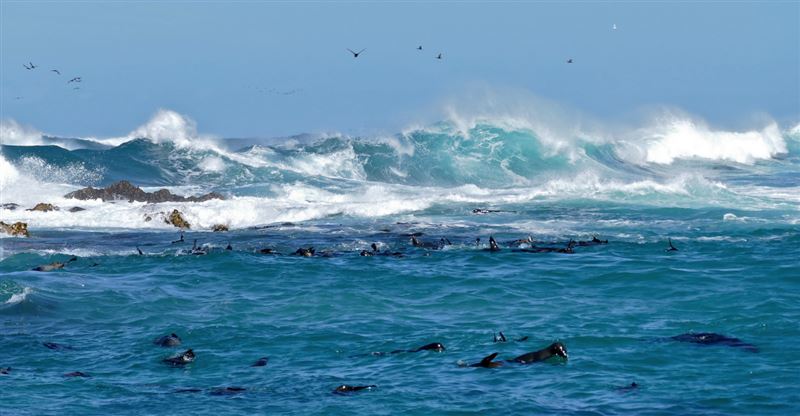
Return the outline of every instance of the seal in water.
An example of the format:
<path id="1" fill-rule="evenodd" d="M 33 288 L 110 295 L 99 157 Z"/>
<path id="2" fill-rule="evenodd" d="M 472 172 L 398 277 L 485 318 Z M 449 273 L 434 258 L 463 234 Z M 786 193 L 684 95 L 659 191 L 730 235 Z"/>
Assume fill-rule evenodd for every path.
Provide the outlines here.
<path id="1" fill-rule="evenodd" d="M 367 355 L 378 356 L 383 356 L 389 354 L 410 353 L 414 353 L 422 351 L 429 351 L 442 352 L 446 350 L 443 344 L 438 342 L 434 342 L 422 346 L 415 349 L 410 349 L 404 350 L 402 349 L 398 350 L 394 350 L 388 353 L 384 352 L 374 352 L 367 354 L 355 355 L 351 357 L 355 357 Z"/>
<path id="2" fill-rule="evenodd" d="M 48 349 L 56 351 L 72 350 L 74 349 L 70 346 L 66 345 L 52 342 L 43 342 L 42 345 Z"/>
<path id="3" fill-rule="evenodd" d="M 489 241 L 489 248 L 485 250 L 492 252 L 496 252 L 501 250 L 500 249 L 497 243 L 493 237 L 494 236 L 490 236 Z"/>
<path id="4" fill-rule="evenodd" d="M 411 238 L 411 242 L 414 247 L 422 248 L 424 249 L 439 250 L 443 248 L 448 245 L 452 245 L 449 239 L 445 238 L 441 238 L 438 243 L 424 242 L 419 241 L 416 237 L 412 235 Z"/>
<path id="5" fill-rule="evenodd" d="M 757 353 L 759 350 L 756 346 L 742 341 L 738 338 L 728 337 L 724 335 L 713 333 L 685 333 L 669 338 L 676 341 L 704 345 L 724 345 L 741 348 L 751 352 Z"/>
<path id="6" fill-rule="evenodd" d="M 668 240 L 669 247 L 664 250 L 668 252 L 674 251 L 678 251 L 678 249 L 672 244 L 671 239 L 670 237 Z"/>
<path id="7" fill-rule="evenodd" d="M 69 263 L 77 260 L 77 257 L 74 256 L 65 262 L 55 262 L 50 264 L 42 265 L 36 267 L 31 270 L 35 271 L 39 271 L 46 272 L 55 270 L 62 269 Z"/>
<path id="8" fill-rule="evenodd" d="M 333 393 L 342 395 L 351 393 L 363 390 L 367 390 L 378 387 L 375 385 L 370 385 L 352 386 L 343 384 L 337 387 L 333 391 Z"/>
<path id="9" fill-rule="evenodd" d="M 292 254 L 305 257 L 310 257 L 314 256 L 315 252 L 315 251 L 314 247 L 310 247 L 308 248 L 299 248 Z"/>
<path id="10" fill-rule="evenodd" d="M 579 241 L 577 242 L 577 246 L 591 246 L 595 245 L 608 244 L 608 240 L 601 240 L 596 237 L 598 236 L 593 236 L 591 241 Z"/>
<path id="11" fill-rule="evenodd" d="M 495 343 L 499 343 L 497 342 L 503 343 L 508 341 L 503 332 L 499 332 L 499 338 L 496 333 L 495 335 L 494 333 L 493 342 Z M 526 336 L 523 337 L 513 340 L 517 342 L 522 342 L 526 341 L 530 337 Z"/>
<path id="12" fill-rule="evenodd" d="M 229 242 L 225 249 L 228 251 L 232 251 L 233 249 L 231 243 Z"/>
<path id="13" fill-rule="evenodd" d="M 12 368 L 10 367 L 2 367 L 4 368 L 0 368 L 0 375 L 8 375 L 12 370 Z"/>
<path id="14" fill-rule="evenodd" d="M 175 356 L 163 359 L 162 361 L 174 367 L 181 367 L 185 365 L 194 361 L 196 356 L 191 348 L 183 353 Z"/>
<path id="15" fill-rule="evenodd" d="M 631 384 L 625 386 L 617 387 L 616 390 L 620 393 L 625 393 L 630 392 L 639 388 L 639 386 L 636 382 L 632 382 Z"/>
<path id="16" fill-rule="evenodd" d="M 534 352 L 530 352 L 519 356 L 509 361 L 510 362 L 514 362 L 522 364 L 529 364 L 546 360 L 552 357 L 557 356 L 563 357 L 564 359 L 568 359 L 568 355 L 565 347 L 561 342 L 556 342 L 543 349 Z"/>
<path id="17" fill-rule="evenodd" d="M 76 372 L 72 372 L 64 374 L 64 377 L 82 377 L 86 378 L 91 377 L 91 376 L 85 373 L 78 371 L 74 371 Z"/>
<path id="18" fill-rule="evenodd" d="M 261 357 L 250 366 L 252 367 L 256 367 L 267 366 L 269 359 L 269 357 Z"/>
<path id="19" fill-rule="evenodd" d="M 171 244 L 174 244 L 181 243 L 185 242 L 184 236 L 184 232 L 182 230 L 180 233 L 180 238 L 177 240 L 171 242 Z"/>
<path id="20" fill-rule="evenodd" d="M 225 388 L 219 387 L 221 388 L 214 388 L 210 391 L 210 395 L 218 396 L 227 395 L 233 395 L 241 393 L 246 391 L 246 388 L 240 387 L 223 387 Z"/>
<path id="21" fill-rule="evenodd" d="M 181 345 L 181 340 L 179 336 L 174 333 L 169 334 L 171 335 L 167 335 L 154 339 L 153 343 L 162 347 L 173 347 Z"/>

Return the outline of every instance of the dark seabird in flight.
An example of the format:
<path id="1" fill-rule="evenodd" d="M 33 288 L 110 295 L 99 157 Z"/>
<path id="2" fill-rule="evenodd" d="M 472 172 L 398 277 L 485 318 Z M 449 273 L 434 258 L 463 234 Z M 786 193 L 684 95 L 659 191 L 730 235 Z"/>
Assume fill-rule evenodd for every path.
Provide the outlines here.
<path id="1" fill-rule="evenodd" d="M 441 60 L 442 59 L 442 55 L 443 54 L 439 53 L 436 58 L 437 59 Z"/>
<path id="2" fill-rule="evenodd" d="M 71 79 L 66 83 L 78 82 L 78 83 L 82 82 L 82 78 L 80 77 L 75 77 Z"/>
<path id="3" fill-rule="evenodd" d="M 423 48 L 421 45 L 417 47 L 417 50 L 421 50 L 419 51 L 423 50 Z"/>
<path id="4" fill-rule="evenodd" d="M 28 62 L 30 63 L 27 65 L 23 64 L 23 65 L 26 69 L 31 70 L 37 68 L 32 62 Z"/>
<path id="5" fill-rule="evenodd" d="M 55 72 L 56 74 L 60 75 L 60 71 L 56 69 L 51 69 L 51 72 Z"/>
<path id="6" fill-rule="evenodd" d="M 569 58 L 566 62 L 570 64 L 573 63 L 573 59 L 571 58 Z"/>
<path id="7" fill-rule="evenodd" d="M 347 49 L 348 51 L 352 53 L 354 58 L 357 58 L 364 50 L 365 52 L 365 48 L 359 51 L 360 52 L 355 52 L 352 50 L 348 48 Z"/>

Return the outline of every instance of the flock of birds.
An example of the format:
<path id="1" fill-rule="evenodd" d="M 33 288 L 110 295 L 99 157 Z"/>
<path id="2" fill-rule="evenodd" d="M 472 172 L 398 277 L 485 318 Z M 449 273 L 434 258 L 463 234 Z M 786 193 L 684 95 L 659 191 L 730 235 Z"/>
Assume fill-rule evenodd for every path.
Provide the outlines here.
<path id="1" fill-rule="evenodd" d="M 23 67 L 27 70 L 32 71 L 37 69 L 40 65 L 35 65 L 31 60 L 27 64 L 23 63 Z M 82 83 L 82 76 L 77 76 L 69 79 L 66 83 L 67 85 L 75 83 L 76 84 Z M 49 71 L 57 75 L 61 76 L 61 71 L 54 68 Z M 80 90 L 81 88 L 78 84 L 72 88 L 74 90 Z M 22 96 L 16 96 L 15 99 L 19 100 L 23 98 Z"/>

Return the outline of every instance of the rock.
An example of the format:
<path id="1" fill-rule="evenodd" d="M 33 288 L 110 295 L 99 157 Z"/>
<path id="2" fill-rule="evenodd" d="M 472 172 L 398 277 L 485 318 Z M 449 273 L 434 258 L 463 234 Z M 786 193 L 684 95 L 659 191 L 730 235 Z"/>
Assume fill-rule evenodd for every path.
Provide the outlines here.
<path id="1" fill-rule="evenodd" d="M 77 207 L 77 206 L 69 209 L 69 212 L 73 213 L 83 211 L 87 210 L 81 207 Z"/>
<path id="2" fill-rule="evenodd" d="M 18 222 L 11 224 L 7 224 L 1 221 L 0 222 L 0 231 L 4 232 L 12 236 L 20 236 L 29 237 L 29 233 L 27 227 L 27 223 Z"/>
<path id="3" fill-rule="evenodd" d="M 175 208 L 165 221 L 170 224 L 174 225 L 176 227 L 183 229 L 189 229 L 190 225 L 183 217 L 181 213 Z"/>
<path id="4" fill-rule="evenodd" d="M 223 195 L 213 192 L 195 197 L 185 197 L 173 194 L 166 189 L 162 189 L 151 193 L 146 192 L 127 181 L 119 181 L 105 188 L 100 188 L 96 189 L 91 187 L 86 188 L 66 194 L 64 198 L 72 198 L 82 200 L 102 199 L 104 201 L 115 201 L 122 200 L 152 203 L 169 202 L 201 202 L 213 199 L 225 199 Z"/>
<path id="5" fill-rule="evenodd" d="M 212 231 L 215 232 L 225 232 L 229 231 L 229 229 L 227 225 L 221 224 L 217 224 L 212 227 Z"/>
<path id="6" fill-rule="evenodd" d="M 12 210 L 12 211 L 17 209 L 20 205 L 15 203 L 5 203 L 1 205 L 0 206 L 3 209 Z"/>
<path id="7" fill-rule="evenodd" d="M 48 203 L 37 203 L 35 207 L 31 208 L 26 211 L 36 211 L 47 212 L 57 210 L 60 208 Z"/>
<path id="8" fill-rule="evenodd" d="M 152 219 L 153 218 L 149 215 L 145 215 L 144 217 L 144 221 L 146 222 L 150 222 Z"/>

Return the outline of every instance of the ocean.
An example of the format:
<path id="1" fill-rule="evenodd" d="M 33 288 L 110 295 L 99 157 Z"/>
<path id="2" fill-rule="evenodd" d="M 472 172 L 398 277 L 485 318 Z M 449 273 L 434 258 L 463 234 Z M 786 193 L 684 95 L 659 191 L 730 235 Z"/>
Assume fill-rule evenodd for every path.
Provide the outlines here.
<path id="1" fill-rule="evenodd" d="M 5 129 L 0 161 L 0 203 L 0 221 L 27 222 L 31 237 L 0 236 L 0 369 L 0 414 L 396 414 L 741 415 L 800 414 L 800 127 L 769 125 L 749 131 L 718 130 L 684 116 L 622 132 L 557 131 L 517 119 L 487 118 L 449 120 L 384 136 L 306 135 L 276 139 L 231 139 L 203 137 L 166 109 L 127 136 L 107 139 L 55 137 Z M 165 188 L 180 196 L 219 191 L 225 200 L 155 203 L 66 199 L 63 195 L 87 186 L 104 187 L 123 179 L 150 192 Z M 468 367 L 494 352 L 504 361 L 555 343 L 563 343 L 569 356 L 526 365 L 508 362 L 497 368 Z M 673 338 L 684 333 L 714 333 L 741 341 L 703 344 Z M 163 220 L 178 209 L 191 226 L 184 234 Z M 162 360 L 192 348 L 197 359 L 181 367 Z M 160 347 L 152 341 L 173 332 L 183 340 L 179 347 Z M 340 385 L 374 386 L 344 395 L 332 393 Z M 55 212 L 26 211 L 42 201 L 59 207 Z M 444 344 L 444 351 L 411 351 L 435 341 Z M 44 273 L 32 268 L 61 261 L 65 267 Z M 292 255 L 299 248 L 315 248 L 314 257 Z M 266 366 L 250 366 L 261 357 L 270 358 Z M 490 236 L 498 242 L 499 250 L 489 250 Z M 211 232 L 218 223 L 230 231 Z M 494 342 L 501 331 L 509 341 Z M 412 236 L 427 247 L 413 246 Z"/>

